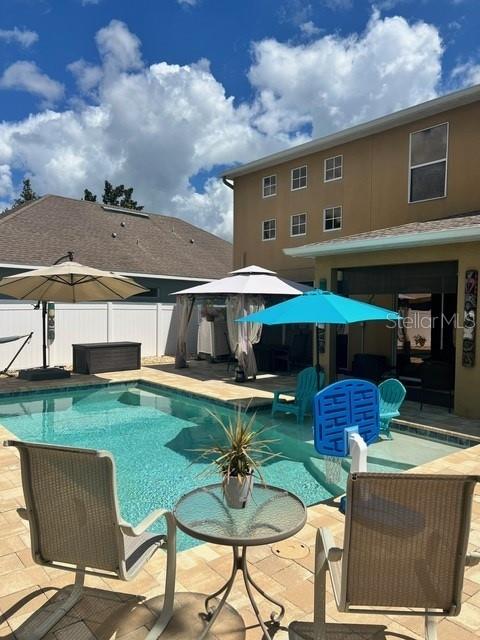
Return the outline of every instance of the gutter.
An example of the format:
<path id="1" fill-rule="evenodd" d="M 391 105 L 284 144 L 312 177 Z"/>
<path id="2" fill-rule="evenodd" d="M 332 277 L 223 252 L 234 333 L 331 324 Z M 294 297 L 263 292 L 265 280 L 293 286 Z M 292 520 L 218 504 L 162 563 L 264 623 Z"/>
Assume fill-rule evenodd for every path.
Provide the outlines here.
<path id="1" fill-rule="evenodd" d="M 436 245 L 474 242 L 480 240 L 480 224 L 472 227 L 466 227 L 459 229 L 452 229 L 411 233 L 394 236 L 352 240 L 345 239 L 326 243 L 316 243 L 293 248 L 284 248 L 283 253 L 288 256 L 309 258 L 333 255 L 380 251 Z"/>
<path id="2" fill-rule="evenodd" d="M 184 276 L 162 275 L 157 274 L 135 273 L 119 271 L 115 271 L 120 275 L 130 277 L 137 277 L 157 279 L 176 280 L 181 280 L 197 282 L 209 282 L 218 278 L 203 278 Z M 20 264 L 0 263 L 0 268 L 14 269 L 19 270 L 32 270 L 46 267 L 52 265 L 28 265 Z"/>
<path id="3" fill-rule="evenodd" d="M 233 182 L 229 182 L 228 178 L 226 176 L 222 176 L 222 180 L 223 184 L 230 188 L 230 189 L 234 190 L 234 186 Z"/>
<path id="4" fill-rule="evenodd" d="M 223 172 L 219 177 L 231 179 L 308 155 L 319 151 L 328 149 L 414 122 L 420 119 L 434 116 L 455 108 L 467 105 L 480 100 L 480 84 L 457 91 L 430 100 L 345 129 L 310 141 L 264 157 Z"/>

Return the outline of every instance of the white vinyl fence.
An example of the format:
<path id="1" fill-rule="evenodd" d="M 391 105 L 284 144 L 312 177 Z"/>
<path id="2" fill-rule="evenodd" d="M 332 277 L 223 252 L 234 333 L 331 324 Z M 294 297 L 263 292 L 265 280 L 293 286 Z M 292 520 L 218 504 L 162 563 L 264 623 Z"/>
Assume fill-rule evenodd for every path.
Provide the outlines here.
<path id="1" fill-rule="evenodd" d="M 176 313 L 174 304 L 160 303 L 101 303 L 55 304 L 55 338 L 49 349 L 49 360 L 51 365 L 72 365 L 72 343 L 133 341 L 142 343 L 142 357 L 149 356 L 174 355 L 176 340 Z M 42 311 L 34 309 L 32 304 L 22 302 L 2 300 L 0 304 L 0 337 L 4 337 L 27 334 L 34 330 L 33 339 L 24 349 L 14 364 L 14 369 L 42 366 Z M 0 371 L 4 368 L 21 345 L 20 341 L 0 345 Z M 192 321 L 190 328 L 188 346 L 190 352 L 196 352 L 196 334 L 198 323 Z"/>

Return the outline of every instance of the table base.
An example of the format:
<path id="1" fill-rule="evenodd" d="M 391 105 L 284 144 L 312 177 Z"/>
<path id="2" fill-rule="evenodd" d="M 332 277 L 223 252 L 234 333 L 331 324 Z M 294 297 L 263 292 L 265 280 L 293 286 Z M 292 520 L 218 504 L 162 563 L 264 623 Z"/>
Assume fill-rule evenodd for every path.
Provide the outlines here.
<path id="1" fill-rule="evenodd" d="M 207 597 L 205 601 L 206 619 L 209 622 L 198 640 L 204 640 L 224 606 L 231 591 L 238 571 L 241 571 L 248 596 L 255 614 L 264 634 L 265 640 L 273 640 L 268 627 L 275 629 L 279 627 L 280 622 L 284 615 L 285 609 L 283 605 L 267 594 L 258 586 L 252 578 L 248 570 L 246 554 L 246 546 L 242 547 L 233 547 L 233 563 L 231 575 L 226 583 L 214 593 Z M 280 613 L 271 612 L 270 619 L 266 624 L 262 619 L 258 606 L 254 598 L 252 587 L 262 596 L 280 609 Z M 217 607 L 211 607 L 209 603 L 223 592 L 223 595 Z"/>

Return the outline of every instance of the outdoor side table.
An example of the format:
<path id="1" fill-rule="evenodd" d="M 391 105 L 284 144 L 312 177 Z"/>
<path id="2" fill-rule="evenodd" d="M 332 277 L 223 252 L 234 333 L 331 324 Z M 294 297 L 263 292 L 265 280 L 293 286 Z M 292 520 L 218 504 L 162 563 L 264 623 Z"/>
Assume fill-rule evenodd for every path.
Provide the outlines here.
<path id="1" fill-rule="evenodd" d="M 242 509 L 230 509 L 224 500 L 222 484 L 214 484 L 194 490 L 181 498 L 175 507 L 174 514 L 178 526 L 182 531 L 199 540 L 233 547 L 233 563 L 231 575 L 225 584 L 205 600 L 206 619 L 208 623 L 199 640 L 204 640 L 225 604 L 233 586 L 237 572 L 241 570 L 247 593 L 266 640 L 272 640 L 268 627 L 278 627 L 285 611 L 284 606 L 268 595 L 255 583 L 248 570 L 247 561 L 247 547 L 269 544 L 291 537 L 303 528 L 307 515 L 305 506 L 299 498 L 284 489 L 266 485 L 255 485 L 249 505 Z M 252 587 L 265 598 L 281 609 L 278 614 L 272 612 L 270 622 L 264 623 L 253 595 Z M 210 606 L 210 601 L 223 594 L 217 607 Z"/>

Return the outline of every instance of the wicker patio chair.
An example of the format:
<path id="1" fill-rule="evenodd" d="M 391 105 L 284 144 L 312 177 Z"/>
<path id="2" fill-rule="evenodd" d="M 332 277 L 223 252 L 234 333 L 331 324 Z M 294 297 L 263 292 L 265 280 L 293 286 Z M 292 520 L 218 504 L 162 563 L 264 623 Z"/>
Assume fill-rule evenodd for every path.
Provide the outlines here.
<path id="1" fill-rule="evenodd" d="M 479 563 L 480 554 L 467 554 L 473 493 L 479 476 L 392 474 L 363 474 L 352 474 L 348 480 L 346 517 L 343 549 L 337 548 L 329 529 L 320 529 L 317 533 L 316 549 L 314 623 L 292 622 L 289 628 L 289 640 L 313 640 L 365 638 L 384 638 L 385 626 L 371 625 L 369 636 L 363 625 L 326 624 L 326 571 L 330 573 L 336 605 L 339 611 L 351 613 L 421 615 L 425 616 L 425 639 L 436 640 L 436 622 L 439 616 L 455 616 L 459 614 L 465 566 Z"/>
<path id="2" fill-rule="evenodd" d="M 175 544 L 176 525 L 172 514 L 164 510 L 155 510 L 135 528 L 121 519 L 117 499 L 114 460 L 108 452 L 7 440 L 3 445 L 17 447 L 20 453 L 22 480 L 26 508 L 18 510 L 20 516 L 29 521 L 32 555 L 35 562 L 48 567 L 75 571 L 75 583 L 70 594 L 46 620 L 24 634 L 25 640 L 39 640 L 80 600 L 86 574 L 128 580 L 133 578 L 157 549 L 166 548 L 167 558 L 164 608 L 148 636 L 149 640 L 156 639 L 167 625 L 172 615 L 175 584 L 176 563 Z M 162 517 L 166 519 L 167 535 L 151 533 L 146 530 Z"/>

